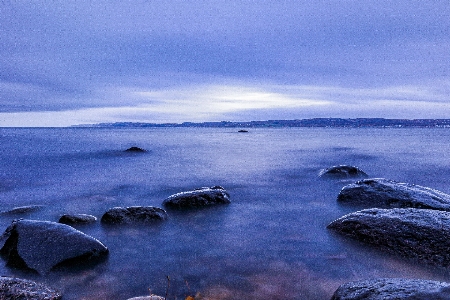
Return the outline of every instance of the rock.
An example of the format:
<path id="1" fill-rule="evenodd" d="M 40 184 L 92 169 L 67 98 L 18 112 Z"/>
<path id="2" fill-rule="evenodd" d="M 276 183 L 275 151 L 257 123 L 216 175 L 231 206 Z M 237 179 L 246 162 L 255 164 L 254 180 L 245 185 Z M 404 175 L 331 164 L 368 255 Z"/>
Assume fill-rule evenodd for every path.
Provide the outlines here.
<path id="1" fill-rule="evenodd" d="M 351 213 L 340 218 L 331 223 L 326 227 L 339 233 L 370 244 L 374 244 L 384 249 L 402 256 L 413 258 L 433 264 L 441 266 L 450 266 L 450 237 L 450 212 L 435 210 L 407 208 L 382 209 L 374 208 Z"/>
<path id="2" fill-rule="evenodd" d="M 150 295 L 148 296 L 143 296 L 135 297 L 127 299 L 128 300 L 165 300 L 166 298 L 160 296 L 154 295 Z"/>
<path id="3" fill-rule="evenodd" d="M 33 269 L 41 274 L 46 274 L 54 267 L 62 263 L 75 262 L 81 263 L 94 262 L 105 257 L 108 253 L 108 249 L 100 242 L 94 238 L 83 233 L 67 225 L 53 222 L 29 220 L 15 220 L 6 230 L 0 239 L 1 254 L 8 264 L 13 267 Z"/>
<path id="4" fill-rule="evenodd" d="M 69 225 L 80 224 L 86 224 L 93 223 L 97 221 L 97 219 L 95 216 L 84 214 L 66 214 L 62 216 L 61 216 L 58 222 L 61 223 Z"/>
<path id="5" fill-rule="evenodd" d="M 163 201 L 163 205 L 170 208 L 180 209 L 183 208 L 198 208 L 205 207 L 218 204 L 229 204 L 230 202 L 229 195 L 223 187 L 217 186 L 212 187 L 205 187 L 191 191 L 183 192 L 172 195 Z"/>
<path id="6" fill-rule="evenodd" d="M 39 210 L 43 208 L 45 206 L 41 205 L 30 205 L 26 206 L 22 206 L 13 208 L 12 209 L 0 212 L 0 214 L 24 214 L 34 212 Z"/>
<path id="7" fill-rule="evenodd" d="M 167 219 L 167 215 L 166 211 L 160 208 L 150 206 L 146 207 L 138 206 L 131 207 L 115 207 L 107 211 L 101 218 L 101 222 L 108 224 L 122 224 L 145 223 L 152 223 L 156 221 L 161 221 Z"/>
<path id="8" fill-rule="evenodd" d="M 62 299 L 62 295 L 57 291 L 43 284 L 37 283 L 33 281 L 23 279 L 6 277 L 0 277 L 0 299 L 28 300 L 57 300 Z"/>
<path id="9" fill-rule="evenodd" d="M 443 282 L 427 280 L 391 278 L 384 278 L 382 279 L 366 280 L 347 283 L 340 286 L 336 291 L 330 300 L 392 300 L 397 299 L 420 300 L 439 300 L 450 299 L 450 284 Z"/>
<path id="10" fill-rule="evenodd" d="M 242 129 L 237 131 L 240 133 L 248 133 L 248 130 Z"/>
<path id="11" fill-rule="evenodd" d="M 141 148 L 134 146 L 132 147 L 131 147 L 125 150 L 125 152 L 131 152 L 140 153 L 147 152 L 147 151 Z"/>
<path id="12" fill-rule="evenodd" d="M 406 207 L 433 209 L 450 211 L 450 195 L 444 193 L 433 189 L 417 185 L 413 185 L 380 178 L 362 180 L 344 187 L 340 192 L 336 200 L 342 204 L 348 204 L 368 208 L 408 208 Z"/>
<path id="13" fill-rule="evenodd" d="M 326 178 L 338 179 L 359 178 L 365 178 L 369 176 L 363 171 L 357 167 L 353 166 L 343 165 L 337 165 L 339 166 L 334 166 L 320 171 L 319 177 Z"/>

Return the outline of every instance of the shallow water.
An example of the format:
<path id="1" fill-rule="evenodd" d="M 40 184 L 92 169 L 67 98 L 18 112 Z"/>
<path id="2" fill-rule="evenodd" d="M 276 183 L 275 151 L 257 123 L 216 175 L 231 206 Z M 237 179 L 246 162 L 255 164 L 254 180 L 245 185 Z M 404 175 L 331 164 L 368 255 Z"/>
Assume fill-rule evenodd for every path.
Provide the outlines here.
<path id="1" fill-rule="evenodd" d="M 45 205 L 41 210 L 21 215 L 0 215 L 0 231 L 4 231 L 14 217 L 56 221 L 65 213 L 87 213 L 99 217 L 109 208 L 116 206 L 146 205 L 161 206 L 163 199 L 175 193 L 205 186 L 221 185 L 230 193 L 232 204 L 196 211 L 170 212 L 168 221 L 148 226 L 106 227 L 98 223 L 76 227 L 103 242 L 111 250 L 108 259 L 94 267 L 77 270 L 57 270 L 45 276 L 39 276 L 0 265 L 1 275 L 17 276 L 47 283 L 63 292 L 65 299 L 122 299 L 152 293 L 164 296 L 169 283 L 169 299 L 182 299 L 189 294 L 200 294 L 206 299 L 328 299 L 340 284 L 353 280 L 383 277 L 403 277 L 450 281 L 449 270 L 429 266 L 394 256 L 336 235 L 326 229 L 327 224 L 353 209 L 336 204 L 336 197 L 340 189 L 351 181 L 322 180 L 317 177 L 320 170 L 338 164 L 356 165 L 373 177 L 382 177 L 426 186 L 450 193 L 450 167 L 446 158 L 449 151 L 450 131 L 446 129 L 300 128 L 252 129 L 247 133 L 238 133 L 237 129 L 217 128 L 148 128 L 130 129 L 64 128 L 54 129 L 2 128 L 0 132 L 0 211 L 23 205 Z M 131 145 L 147 149 L 147 153 L 123 153 Z"/>

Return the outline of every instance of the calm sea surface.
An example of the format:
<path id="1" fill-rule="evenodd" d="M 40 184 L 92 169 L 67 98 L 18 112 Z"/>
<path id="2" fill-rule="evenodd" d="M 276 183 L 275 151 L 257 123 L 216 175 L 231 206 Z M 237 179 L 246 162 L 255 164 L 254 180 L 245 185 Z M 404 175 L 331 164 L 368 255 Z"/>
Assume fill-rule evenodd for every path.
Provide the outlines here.
<path id="1" fill-rule="evenodd" d="M 110 249 L 110 258 L 94 267 L 82 270 L 54 271 L 44 277 L 9 268 L 0 259 L 0 275 L 16 276 L 46 283 L 62 291 L 65 299 L 122 299 L 154 293 L 164 296 L 169 283 L 169 299 L 179 299 L 199 293 L 206 299 L 328 299 L 340 284 L 354 280 L 384 277 L 401 277 L 450 281 L 449 270 L 432 267 L 391 255 L 334 234 L 326 229 L 327 224 L 352 210 L 335 202 L 341 188 L 352 181 L 331 181 L 318 178 L 319 170 L 339 164 L 357 165 L 372 177 L 380 177 L 422 185 L 450 193 L 450 129 L 346 129 L 314 128 L 250 129 L 248 133 L 238 133 L 237 129 L 215 128 L 96 129 L 88 128 L 30 129 L 4 128 L 0 130 L 0 211 L 24 205 L 44 205 L 42 210 L 22 215 L 0 215 L 0 232 L 4 231 L 14 218 L 56 221 L 64 213 L 87 213 L 100 217 L 107 209 L 117 206 L 149 205 L 161 207 L 162 200 L 172 194 L 206 186 L 221 185 L 230 193 L 232 204 L 196 211 L 179 212 L 169 211 L 169 219 L 163 223 L 147 226 L 105 227 L 98 223 L 75 227 L 101 241 Z M 149 151 L 142 154 L 129 154 L 122 151 L 135 145 Z"/>

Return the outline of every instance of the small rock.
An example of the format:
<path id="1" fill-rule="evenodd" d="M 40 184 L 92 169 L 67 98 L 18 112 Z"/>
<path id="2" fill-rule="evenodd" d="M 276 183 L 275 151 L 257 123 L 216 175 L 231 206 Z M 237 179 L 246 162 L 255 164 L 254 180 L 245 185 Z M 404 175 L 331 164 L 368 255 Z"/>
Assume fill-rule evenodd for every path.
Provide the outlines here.
<path id="1" fill-rule="evenodd" d="M 150 295 L 148 296 L 143 296 L 135 297 L 127 299 L 128 300 L 165 300 L 165 298 L 160 296 L 154 295 Z"/>
<path id="2" fill-rule="evenodd" d="M 132 147 L 131 147 L 125 150 L 125 152 L 134 152 L 138 153 L 147 152 L 147 151 L 141 148 L 134 146 Z"/>
<path id="3" fill-rule="evenodd" d="M 12 208 L 12 209 L 0 212 L 0 214 L 24 214 L 34 212 L 40 210 L 45 206 L 41 205 L 26 205 L 28 206 L 23 206 Z"/>
<path id="4" fill-rule="evenodd" d="M 450 211 L 450 195 L 444 193 L 433 189 L 417 185 L 413 185 L 380 178 L 362 180 L 344 187 L 340 192 L 336 200 L 342 204 L 346 204 L 369 208 L 408 208 L 406 207 L 433 209 Z"/>
<path id="5" fill-rule="evenodd" d="M 198 208 L 205 207 L 213 205 L 222 204 L 229 204 L 230 202 L 229 195 L 223 187 L 219 186 L 212 187 L 205 187 L 191 191 L 183 192 L 172 195 L 163 201 L 163 205 L 170 208 L 174 208 L 178 209 L 185 208 Z"/>
<path id="6" fill-rule="evenodd" d="M 79 231 L 68 225 L 52 222 L 45 221 L 25 220 L 22 219 L 13 221 L 0 238 L 1 254 L 10 266 L 19 268 L 32 269 L 41 274 L 46 274 L 54 267 L 59 264 L 70 261 L 76 261 L 80 263 L 91 262 L 96 261 L 104 257 L 108 254 L 108 249 L 100 242 L 94 238 Z"/>
<path id="7" fill-rule="evenodd" d="M 400 255 L 406 257 L 414 258 L 432 264 L 442 266 L 450 266 L 450 230 L 450 212 L 435 210 L 409 208 L 405 209 L 398 208 L 392 209 L 384 209 L 372 208 L 348 214 L 330 223 L 327 227 L 339 233 L 361 241 L 366 243 L 373 244 L 381 248 Z"/>
<path id="8" fill-rule="evenodd" d="M 101 222 L 108 224 L 122 224 L 145 223 L 152 223 L 156 221 L 161 221 L 167 219 L 167 215 L 166 211 L 160 208 L 150 206 L 146 207 L 138 206 L 133 206 L 131 207 L 116 207 L 112 208 L 106 212 L 101 218 Z"/>
<path id="9" fill-rule="evenodd" d="M 357 167 L 353 166 L 343 165 L 337 165 L 339 166 L 334 166 L 323 170 L 320 172 L 319 177 L 326 178 L 340 179 L 357 178 L 365 178 L 369 176 L 363 171 Z"/>
<path id="10" fill-rule="evenodd" d="M 61 216 L 58 222 L 61 223 L 69 225 L 80 224 L 86 224 L 93 223 L 97 221 L 97 219 L 95 216 L 84 214 L 66 214 L 62 216 Z"/>
<path id="11" fill-rule="evenodd" d="M 391 300 L 398 299 L 421 300 L 439 300 L 450 299 L 450 283 L 427 280 L 411 279 L 389 278 L 381 278 L 383 279 L 365 280 L 347 283 L 340 286 L 333 295 L 331 300 Z"/>
<path id="12" fill-rule="evenodd" d="M 16 278 L 4 277 L 0 277 L 0 299 L 28 300 L 57 300 L 62 299 L 62 295 L 57 291 L 43 284 L 28 280 Z"/>

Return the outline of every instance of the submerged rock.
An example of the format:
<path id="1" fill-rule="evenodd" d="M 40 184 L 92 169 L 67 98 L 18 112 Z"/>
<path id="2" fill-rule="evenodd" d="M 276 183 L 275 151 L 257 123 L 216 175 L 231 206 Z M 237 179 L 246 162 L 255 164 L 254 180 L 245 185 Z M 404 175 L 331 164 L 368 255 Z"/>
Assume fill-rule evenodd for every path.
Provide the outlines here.
<path id="1" fill-rule="evenodd" d="M 422 300 L 439 300 L 450 299 L 450 283 L 427 280 L 411 279 L 389 278 L 381 278 L 383 279 L 366 280 L 347 283 L 340 286 L 333 295 L 331 300 L 390 300 L 399 299 Z"/>
<path id="2" fill-rule="evenodd" d="M 46 286 L 46 285 L 32 281 L 23 279 L 6 277 L 0 277 L 0 299 L 28 300 L 57 300 L 62 299 L 62 295 L 58 291 Z"/>
<path id="3" fill-rule="evenodd" d="M 420 209 L 409 208 L 405 209 L 396 208 L 392 209 L 383 209 L 373 208 L 351 213 L 340 218 L 331 223 L 326 227 L 344 235 L 348 236 L 366 243 L 377 245 L 381 248 L 405 257 L 415 258 L 422 261 L 441 266 L 450 266 L 450 237 L 450 213 L 436 210 Z"/>
<path id="4" fill-rule="evenodd" d="M 134 206 L 130 207 L 115 207 L 108 210 L 101 218 L 101 222 L 108 224 L 122 224 L 145 223 L 152 223 L 156 221 L 161 221 L 167 219 L 167 215 L 166 211 L 160 208 L 150 206 L 146 207 L 140 206 Z"/>
<path id="5" fill-rule="evenodd" d="M 222 204 L 227 204 L 231 203 L 228 192 L 224 188 L 220 186 L 215 186 L 213 187 L 205 187 L 191 191 L 183 192 L 172 195 L 163 201 L 163 205 L 170 208 L 180 209 L 185 208 L 198 208 L 205 207 L 213 205 Z"/>
<path id="6" fill-rule="evenodd" d="M 355 178 L 365 178 L 369 176 L 363 171 L 357 167 L 353 166 L 343 165 L 337 165 L 339 166 L 334 166 L 323 170 L 320 172 L 319 177 L 326 178 L 340 179 Z"/>
<path id="7" fill-rule="evenodd" d="M 67 225 L 53 222 L 29 220 L 15 220 L 6 230 L 0 239 L 1 254 L 8 264 L 13 267 L 33 269 L 41 274 L 46 274 L 54 267 L 62 263 L 71 261 L 81 263 L 92 262 L 102 258 L 108 254 L 108 249 L 100 242 L 94 238 L 83 233 Z"/>
<path id="8" fill-rule="evenodd" d="M 42 205 L 29 205 L 25 206 L 15 207 L 9 210 L 4 211 L 0 212 L 0 214 L 25 214 L 33 212 L 40 210 L 45 206 Z"/>
<path id="9" fill-rule="evenodd" d="M 58 222 L 61 223 L 69 225 L 80 224 L 86 224 L 93 223 L 97 221 L 97 219 L 95 216 L 84 214 L 66 214 L 62 216 L 61 216 Z"/>
<path id="10" fill-rule="evenodd" d="M 408 208 L 406 207 L 433 209 L 450 211 L 450 195 L 444 193 L 433 189 L 417 185 L 413 185 L 380 178 L 362 180 L 344 187 L 340 192 L 336 200 L 343 204 L 348 204 L 363 207 L 371 208 L 375 207 L 382 208 Z"/>
<path id="11" fill-rule="evenodd" d="M 140 153 L 147 152 L 147 151 L 141 148 L 134 146 L 132 147 L 131 147 L 125 150 L 125 152 L 131 152 Z"/>

